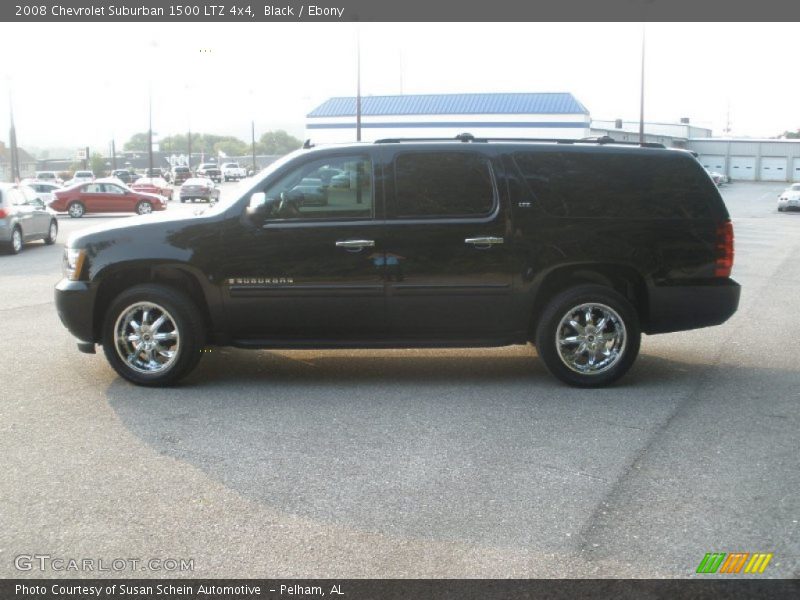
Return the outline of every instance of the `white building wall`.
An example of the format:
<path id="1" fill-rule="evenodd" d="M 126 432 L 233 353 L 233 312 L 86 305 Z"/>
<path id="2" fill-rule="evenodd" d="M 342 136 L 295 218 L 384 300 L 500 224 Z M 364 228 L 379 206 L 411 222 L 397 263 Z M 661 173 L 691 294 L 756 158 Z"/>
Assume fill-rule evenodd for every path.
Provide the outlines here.
<path id="1" fill-rule="evenodd" d="M 588 115 L 544 115 L 472 114 L 468 115 L 415 115 L 362 117 L 362 141 L 368 142 L 386 138 L 414 138 L 427 137 L 450 138 L 462 133 L 470 133 L 476 137 L 526 138 L 550 138 L 577 139 L 590 136 L 590 121 Z M 355 117 L 337 117 L 333 118 L 307 118 L 305 137 L 311 139 L 313 143 L 346 143 L 356 141 Z M 565 127 L 551 126 L 559 123 L 570 123 Z"/>

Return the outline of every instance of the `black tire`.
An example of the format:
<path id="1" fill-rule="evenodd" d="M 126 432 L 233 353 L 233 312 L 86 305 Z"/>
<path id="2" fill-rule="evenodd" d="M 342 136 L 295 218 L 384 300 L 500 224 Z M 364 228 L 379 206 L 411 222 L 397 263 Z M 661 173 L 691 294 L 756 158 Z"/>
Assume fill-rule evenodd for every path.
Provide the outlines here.
<path id="1" fill-rule="evenodd" d="M 20 252 L 24 244 L 24 238 L 20 226 L 16 225 L 12 231 L 12 236 L 10 240 L 3 245 L 3 250 L 8 254 L 15 255 Z"/>
<path id="2" fill-rule="evenodd" d="M 48 227 L 48 233 L 44 240 L 46 245 L 53 245 L 56 241 L 58 233 L 58 224 L 56 219 L 52 219 Z"/>
<path id="3" fill-rule="evenodd" d="M 71 218 L 80 218 L 85 215 L 86 210 L 85 206 L 80 201 L 75 201 L 70 203 L 67 207 L 67 212 Z"/>
<path id="4" fill-rule="evenodd" d="M 619 379 L 630 369 L 639 352 L 641 337 L 639 319 L 636 310 L 626 298 L 611 288 L 598 285 L 587 284 L 570 288 L 556 295 L 547 305 L 542 313 L 536 330 L 535 343 L 538 352 L 548 370 L 561 381 L 577 387 L 602 387 Z M 571 313 L 577 314 L 576 325 L 562 324 Z M 604 315 L 607 322 L 601 330 L 595 329 Z M 588 307 L 591 319 L 585 317 Z"/>
<path id="5" fill-rule="evenodd" d="M 119 375 L 135 384 L 145 386 L 166 386 L 174 384 L 187 375 L 195 368 L 201 356 L 205 340 L 205 329 L 200 311 L 191 299 L 181 291 L 158 284 L 141 284 L 124 291 L 112 301 L 104 317 L 102 344 L 107 360 Z M 124 325 L 128 312 L 143 303 L 154 312 L 148 323 L 154 327 L 161 315 L 167 315 L 163 323 L 176 334 L 178 346 L 173 357 L 156 370 L 145 367 L 138 369 L 127 360 L 141 361 L 142 351 L 137 354 L 129 354 L 130 359 L 123 359 L 121 353 L 128 353 L 124 348 L 118 349 L 115 327 Z M 145 336 L 153 331 L 145 332 L 140 331 L 141 340 L 145 342 Z M 140 324 L 145 325 L 149 320 L 142 318 Z M 135 330 L 126 328 L 122 331 L 130 331 L 136 334 Z M 150 362 L 157 362 L 150 353 Z"/>
<path id="6" fill-rule="evenodd" d="M 144 215 L 152 213 L 152 204 L 148 201 L 140 201 L 136 206 L 136 213 L 140 215 Z"/>

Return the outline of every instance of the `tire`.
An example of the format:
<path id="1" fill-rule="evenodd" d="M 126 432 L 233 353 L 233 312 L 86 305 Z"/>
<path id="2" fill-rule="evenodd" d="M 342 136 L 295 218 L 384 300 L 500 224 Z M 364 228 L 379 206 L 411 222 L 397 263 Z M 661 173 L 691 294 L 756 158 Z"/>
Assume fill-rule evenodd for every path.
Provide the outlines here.
<path id="1" fill-rule="evenodd" d="M 185 203 L 185 198 L 181 198 L 180 201 L 181 203 Z"/>
<path id="2" fill-rule="evenodd" d="M 140 201 L 136 206 L 136 213 L 140 215 L 144 215 L 152 213 L 152 204 L 147 201 Z"/>
<path id="3" fill-rule="evenodd" d="M 49 226 L 47 235 L 44 240 L 46 245 L 53 245 L 56 241 L 58 233 L 58 224 L 56 220 L 52 219 Z"/>
<path id="4" fill-rule="evenodd" d="M 86 210 L 84 205 L 80 201 L 76 201 L 71 203 L 67 207 L 67 212 L 71 218 L 80 218 L 85 215 Z"/>
<path id="5" fill-rule="evenodd" d="M 609 287 L 588 284 L 574 287 L 557 294 L 547 305 L 541 315 L 536 331 L 535 342 L 538 352 L 549 371 L 563 382 L 578 387 L 602 387 L 620 379 L 630 368 L 639 353 L 641 334 L 637 311 L 626 298 Z M 601 330 L 595 329 L 604 317 L 607 321 Z"/>
<path id="6" fill-rule="evenodd" d="M 143 284 L 129 288 L 114 299 L 104 317 L 102 343 L 106 359 L 120 376 L 135 384 L 143 386 L 166 386 L 174 384 L 187 375 L 195 368 L 200 358 L 205 339 L 205 327 L 199 310 L 192 300 L 182 292 L 166 286 L 155 284 Z M 135 344 L 143 344 L 149 348 L 142 348 L 136 353 Z M 142 329 L 141 326 L 148 325 L 153 329 Z M 164 336 L 160 341 L 154 338 L 159 335 Z M 140 325 L 138 330 L 132 323 Z"/>
<path id="7" fill-rule="evenodd" d="M 4 244 L 4 249 L 6 253 L 14 255 L 18 254 L 21 251 L 24 244 L 24 238 L 21 229 L 18 224 L 12 231 L 11 238 L 9 241 Z"/>

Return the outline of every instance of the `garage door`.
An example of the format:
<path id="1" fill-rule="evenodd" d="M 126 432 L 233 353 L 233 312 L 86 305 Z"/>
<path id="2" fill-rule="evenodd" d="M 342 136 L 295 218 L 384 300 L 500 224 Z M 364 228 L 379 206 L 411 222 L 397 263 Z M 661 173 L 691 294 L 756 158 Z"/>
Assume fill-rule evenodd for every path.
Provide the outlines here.
<path id="1" fill-rule="evenodd" d="M 800 182 L 800 158 L 794 158 L 793 161 L 792 180 L 796 182 Z"/>
<path id="2" fill-rule="evenodd" d="M 729 175 L 731 179 L 738 180 L 755 180 L 755 157 L 731 156 L 730 171 Z"/>
<path id="3" fill-rule="evenodd" d="M 725 156 L 719 155 L 700 155 L 699 160 L 703 166 L 709 170 L 724 174 L 725 172 Z"/>
<path id="4" fill-rule="evenodd" d="M 787 159 L 784 157 L 762 157 L 761 161 L 760 176 L 760 180 L 765 181 L 787 181 L 787 171 L 786 173 Z"/>

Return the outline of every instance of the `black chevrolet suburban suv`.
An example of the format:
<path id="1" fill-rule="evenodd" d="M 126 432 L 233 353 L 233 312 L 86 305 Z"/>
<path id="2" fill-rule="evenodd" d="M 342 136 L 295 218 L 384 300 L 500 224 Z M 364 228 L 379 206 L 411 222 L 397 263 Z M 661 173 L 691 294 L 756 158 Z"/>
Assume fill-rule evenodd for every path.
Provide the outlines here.
<path id="1" fill-rule="evenodd" d="M 382 140 L 376 143 L 301 149 L 269 166 L 238 197 L 225 199 L 206 212 L 190 217 L 163 214 L 135 217 L 72 235 L 64 252 L 65 277 L 55 288 L 59 317 L 88 353 L 101 343 L 108 361 L 121 376 L 139 385 L 169 385 L 190 373 L 208 345 L 248 348 L 378 348 L 498 346 L 533 343 L 548 369 L 567 384 L 588 387 L 610 384 L 629 370 L 639 351 L 641 333 L 655 334 L 723 324 L 737 309 L 741 287 L 730 278 L 733 261 L 733 229 L 720 193 L 701 165 L 688 152 L 657 147 L 570 140 L 492 140 L 463 135 L 454 140 Z"/>

